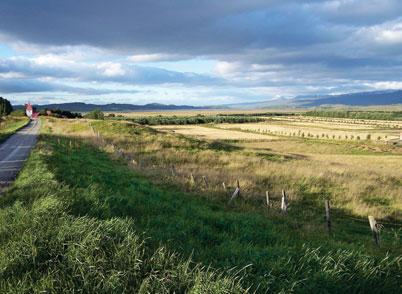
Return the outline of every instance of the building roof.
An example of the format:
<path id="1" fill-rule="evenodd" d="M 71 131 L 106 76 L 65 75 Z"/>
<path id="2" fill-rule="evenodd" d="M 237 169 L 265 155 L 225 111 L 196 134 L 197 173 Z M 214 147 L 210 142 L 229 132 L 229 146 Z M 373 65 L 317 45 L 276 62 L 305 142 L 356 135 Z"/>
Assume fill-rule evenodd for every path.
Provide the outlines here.
<path id="1" fill-rule="evenodd" d="M 25 109 L 28 110 L 32 111 L 33 109 L 32 105 L 30 103 L 26 103 L 28 104 L 25 104 Z"/>

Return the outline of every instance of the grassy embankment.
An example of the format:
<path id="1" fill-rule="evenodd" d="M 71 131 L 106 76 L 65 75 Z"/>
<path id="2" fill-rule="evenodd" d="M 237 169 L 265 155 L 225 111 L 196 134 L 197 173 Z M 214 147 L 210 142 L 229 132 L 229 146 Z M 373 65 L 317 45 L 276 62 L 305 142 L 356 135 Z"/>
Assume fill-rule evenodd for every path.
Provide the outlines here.
<path id="1" fill-rule="evenodd" d="M 268 289 L 274 292 L 294 290 L 298 292 L 396 292 L 401 290 L 401 236 L 396 232 L 384 231 L 381 249 L 373 247 L 367 224 L 351 220 L 336 220 L 332 236 L 328 236 L 321 227 L 322 215 L 315 212 L 315 200 L 324 190 L 311 191 L 312 187 L 306 182 L 304 196 L 312 199 L 296 199 L 288 216 L 279 215 L 274 208 L 269 212 L 261 210 L 245 200 L 237 201 L 234 206 L 226 205 L 227 200 L 208 190 L 211 199 L 196 197 L 207 192 L 195 188 L 188 192 L 180 191 L 180 182 L 174 182 L 168 174 L 163 176 L 164 185 L 156 185 L 152 175 L 157 171 L 147 154 L 154 154 L 160 135 L 149 129 L 123 123 L 97 122 L 93 124 L 111 144 L 103 144 L 101 151 L 82 141 L 94 136 L 84 122 L 53 121 L 44 126 L 46 132 L 16 183 L 1 200 L 0 257 L 0 285 L 6 290 L 56 289 L 60 290 L 113 291 L 147 289 L 154 292 L 185 291 L 199 287 L 210 287 L 211 292 L 231 292 L 242 291 L 236 282 L 241 282 L 243 287 L 251 285 L 263 292 Z M 176 251 L 185 258 L 191 255 L 195 261 L 221 269 L 248 267 L 239 274 L 243 278 L 212 275 L 199 268 L 172 257 L 167 252 Z M 142 157 L 141 172 L 148 174 L 146 178 L 128 168 L 115 144 L 132 146 L 134 137 Z M 226 147 L 175 137 L 186 151 L 196 154 L 200 152 L 227 153 Z M 324 182 L 316 182 L 313 187 L 331 188 Z M 172 148 L 171 142 L 164 138 L 167 150 Z M 346 213 L 340 210 L 334 213 L 341 218 Z M 158 249 L 162 244 L 168 251 Z M 143 245 L 141 237 L 148 238 Z M 92 137 L 91 141 L 96 147 L 97 143 Z M 152 141 L 154 149 L 148 149 Z M 144 232 L 140 238 L 136 232 Z"/>
<path id="2" fill-rule="evenodd" d="M 15 183 L 0 199 L 0 293 L 53 293 L 57 292 L 112 293 L 130 292 L 135 293 L 181 293 L 185 292 L 200 293 L 241 293 L 246 290 L 238 284 L 241 280 L 235 271 L 224 274 L 194 263 L 156 244 L 152 248 L 145 240 L 145 236 L 137 229 L 136 218 L 118 211 L 125 208 L 120 202 L 132 197 L 144 197 L 144 193 L 150 193 L 155 189 L 143 179 L 138 178 L 120 163 L 111 161 L 107 155 L 82 142 L 71 148 L 68 139 L 54 137 L 48 133 L 41 138 Z M 124 181 L 126 186 L 130 182 L 130 193 L 122 197 L 117 196 L 121 191 L 111 192 Z M 108 187 L 110 181 L 115 183 Z"/>
<path id="3" fill-rule="evenodd" d="M 24 126 L 29 122 L 28 118 L 24 117 L 13 117 L 9 116 L 2 119 L 0 117 L 0 143 L 4 141 L 11 135 Z"/>

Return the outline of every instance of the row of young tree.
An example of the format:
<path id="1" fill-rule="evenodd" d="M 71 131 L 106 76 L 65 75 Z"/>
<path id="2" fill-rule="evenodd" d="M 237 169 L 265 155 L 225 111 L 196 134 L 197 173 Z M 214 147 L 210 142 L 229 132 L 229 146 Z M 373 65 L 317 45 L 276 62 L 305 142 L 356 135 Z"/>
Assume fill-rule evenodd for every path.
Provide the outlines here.
<path id="1" fill-rule="evenodd" d="M 6 116 L 6 115 L 10 114 L 13 110 L 13 108 L 10 102 L 6 99 L 2 97 L 0 97 L 0 117 Z"/>
<path id="2" fill-rule="evenodd" d="M 219 123 L 237 123 L 256 122 L 260 122 L 265 120 L 258 117 L 247 116 L 225 115 L 212 115 L 210 116 L 198 115 L 196 116 L 179 117 L 177 116 L 152 116 L 146 117 L 130 118 L 129 120 L 139 124 L 146 125 L 181 125 L 196 124 Z"/>
<path id="3" fill-rule="evenodd" d="M 338 110 L 340 111 L 334 110 L 333 111 L 327 110 L 315 110 L 313 111 L 309 111 L 305 113 L 305 116 L 319 117 L 342 118 L 359 119 L 382 120 L 402 120 L 402 111 L 352 111 Z"/>

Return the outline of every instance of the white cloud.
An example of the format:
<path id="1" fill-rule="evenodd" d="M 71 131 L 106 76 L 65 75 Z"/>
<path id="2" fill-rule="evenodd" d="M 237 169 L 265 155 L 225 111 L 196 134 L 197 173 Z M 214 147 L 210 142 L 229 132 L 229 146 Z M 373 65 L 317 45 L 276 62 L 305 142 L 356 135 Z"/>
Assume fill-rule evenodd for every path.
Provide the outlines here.
<path id="1" fill-rule="evenodd" d="M 0 73 L 0 78 L 3 79 L 19 79 L 24 77 L 24 75 L 20 73 L 14 72 L 7 72 L 5 73 Z"/>
<path id="2" fill-rule="evenodd" d="M 369 86 L 375 89 L 381 90 L 394 89 L 402 89 L 402 82 L 398 81 L 386 81 L 384 82 L 377 82 L 369 84 L 366 84 Z"/>
<path id="3" fill-rule="evenodd" d="M 216 65 L 214 69 L 214 72 L 221 75 L 227 75 L 232 74 L 240 70 L 241 68 L 241 64 L 236 62 L 219 61 Z"/>
<path id="4" fill-rule="evenodd" d="M 36 57 L 35 57 L 31 60 L 38 65 L 42 66 L 57 67 L 70 65 L 70 66 L 76 62 L 71 61 L 71 59 L 67 57 L 62 55 L 51 54 L 47 54 L 45 55 L 40 55 Z"/>
<path id="5" fill-rule="evenodd" d="M 102 71 L 103 75 L 108 77 L 112 77 L 121 76 L 125 75 L 126 71 L 125 71 L 120 63 L 112 62 L 104 62 L 97 65 L 97 68 Z"/>
<path id="6" fill-rule="evenodd" d="M 400 23 L 396 25 L 389 29 L 381 30 L 377 33 L 376 40 L 378 42 L 382 42 L 390 44 L 398 44 L 402 43 L 402 23 Z"/>

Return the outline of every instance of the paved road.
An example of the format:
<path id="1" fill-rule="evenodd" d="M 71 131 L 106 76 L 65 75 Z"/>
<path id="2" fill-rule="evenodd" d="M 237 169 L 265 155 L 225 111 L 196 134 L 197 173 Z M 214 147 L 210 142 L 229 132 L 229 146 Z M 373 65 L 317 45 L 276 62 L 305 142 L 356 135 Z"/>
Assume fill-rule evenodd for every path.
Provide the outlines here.
<path id="1" fill-rule="evenodd" d="M 35 145 L 37 139 L 37 135 L 40 127 L 40 122 L 41 121 L 37 120 L 32 121 L 26 126 L 10 137 L 3 143 L 0 146 L 0 192 L 2 187 L 9 185 L 16 177 L 29 155 L 31 150 Z"/>

